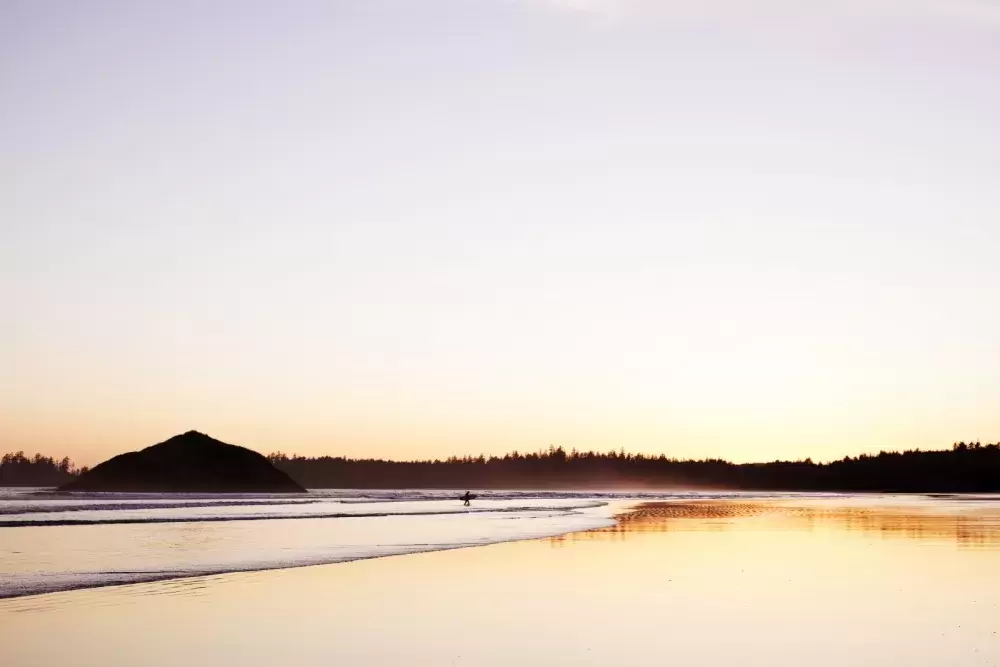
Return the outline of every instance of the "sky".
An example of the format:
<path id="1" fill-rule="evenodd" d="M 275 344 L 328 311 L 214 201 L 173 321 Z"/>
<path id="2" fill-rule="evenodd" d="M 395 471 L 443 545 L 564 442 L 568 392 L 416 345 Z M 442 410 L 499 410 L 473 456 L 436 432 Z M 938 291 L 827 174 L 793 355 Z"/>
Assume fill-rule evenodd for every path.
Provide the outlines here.
<path id="1" fill-rule="evenodd" d="M 39 451 L 89 464 L 193 429 L 259 450 L 410 459 L 564 446 L 736 460 L 828 459 L 883 449 L 948 447 L 954 441 L 1000 439 L 1000 0 L 675 0 L 457 0 L 205 1 L 4 0 L 0 13 L 0 451 Z"/>

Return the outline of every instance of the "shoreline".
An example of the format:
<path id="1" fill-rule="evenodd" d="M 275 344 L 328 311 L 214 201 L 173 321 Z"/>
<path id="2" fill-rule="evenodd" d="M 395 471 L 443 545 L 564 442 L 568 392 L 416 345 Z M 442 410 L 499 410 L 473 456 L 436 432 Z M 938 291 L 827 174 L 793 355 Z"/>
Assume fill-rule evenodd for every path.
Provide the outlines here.
<path id="1" fill-rule="evenodd" d="M 789 522 L 844 524 L 852 528 L 890 535 L 911 530 L 915 525 L 944 536 L 961 534 L 968 541 L 982 540 L 973 524 L 958 524 L 989 510 L 973 508 L 968 512 L 955 512 L 940 516 L 915 513 L 909 505 L 863 503 L 864 507 L 831 509 L 811 508 L 810 503 L 835 503 L 838 499 L 816 494 L 805 497 L 719 498 L 653 500 L 646 499 L 606 500 L 585 509 L 597 511 L 587 517 L 600 522 L 583 527 L 569 526 L 524 536 L 483 538 L 450 544 L 436 543 L 398 545 L 380 553 L 358 553 L 338 557 L 320 556 L 294 562 L 238 564 L 179 570 L 94 572 L 85 580 L 58 579 L 58 574 L 18 589 L 14 577 L 9 579 L 6 590 L 0 586 L 0 601 L 54 595 L 92 589 L 129 586 L 167 581 L 297 569 L 392 557 L 432 553 L 519 542 L 568 538 L 592 532 L 621 533 L 684 529 L 681 522 L 711 524 L 771 517 Z M 182 520 L 130 520 L 52 524 L 47 527 L 122 526 L 176 524 L 247 523 L 253 521 L 276 523 L 278 518 L 290 521 L 326 521 L 331 515 L 304 516 L 213 518 Z M 364 519 L 382 518 L 427 520 L 430 516 L 455 517 L 497 514 L 496 510 L 482 509 L 469 512 L 426 512 L 335 515 L 337 519 Z M 973 496 L 950 496 L 930 499 L 962 503 L 978 501 L 991 505 L 997 498 Z M 26 528 L 41 526 L 20 522 L 17 527 Z M 882 496 L 887 502 L 898 496 Z M 854 500 L 865 498 L 862 494 L 855 494 Z M 316 525 L 316 530 L 329 526 Z"/>
<path id="2" fill-rule="evenodd" d="M 45 574 L 19 583 L 17 574 L 0 574 L 0 600 L 6 600 L 174 580 L 296 569 L 391 557 L 429 553 L 556 537 L 575 532 L 614 526 L 612 513 L 618 504 L 614 501 L 595 501 L 566 508 L 553 507 L 544 509 L 496 507 L 467 511 L 338 514 L 332 523 L 328 515 L 146 520 L 129 520 L 37 525 L 21 522 L 16 533 L 29 542 L 34 533 L 31 528 L 41 529 L 55 537 L 60 529 L 76 532 L 94 530 L 154 530 L 161 528 L 181 531 L 195 527 L 238 530 L 237 536 L 258 535 L 264 539 L 264 528 L 316 535 L 352 529 L 363 530 L 373 521 L 382 522 L 380 529 L 387 535 L 403 529 L 414 536 L 414 541 L 353 546 L 349 543 L 342 548 L 323 555 L 297 555 L 295 560 L 254 561 L 213 566 L 143 571 L 133 569 Z M 451 526 L 453 536 L 426 541 L 434 536 L 434 527 L 444 525 L 439 519 Z M 481 524 L 484 520 L 502 526 L 506 531 L 489 530 Z M 539 522 L 532 514 L 548 519 Z M 125 541 L 130 544 L 133 539 L 130 533 Z M 88 532 L 79 534 L 86 540 Z"/>

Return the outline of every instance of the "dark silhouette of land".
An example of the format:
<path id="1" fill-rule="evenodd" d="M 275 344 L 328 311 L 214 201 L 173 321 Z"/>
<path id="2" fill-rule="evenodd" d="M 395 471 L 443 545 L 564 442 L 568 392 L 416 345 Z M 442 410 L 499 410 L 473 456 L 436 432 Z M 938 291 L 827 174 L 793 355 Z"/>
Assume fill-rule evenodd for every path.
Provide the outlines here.
<path id="1" fill-rule="evenodd" d="M 224 443 L 196 431 L 190 431 L 139 451 L 122 454 L 100 464 L 60 487 L 60 490 L 73 491 L 187 492 L 256 492 L 287 493 L 304 492 L 303 488 L 283 472 L 277 469 L 261 454 L 245 448 Z"/>
<path id="2" fill-rule="evenodd" d="M 374 459 L 363 460 L 334 457 L 309 458 L 275 453 L 268 456 L 272 463 L 308 488 L 408 488 L 557 489 L 653 489 L 678 487 L 762 490 L 938 492 L 1000 492 L 1000 446 L 958 443 L 951 450 L 890 452 L 852 457 L 824 464 L 806 461 L 735 464 L 720 459 L 686 460 L 623 453 L 568 452 L 555 446 L 545 452 L 522 454 L 516 452 L 500 457 L 468 457 L 443 460 L 398 462 Z"/>
<path id="3" fill-rule="evenodd" d="M 67 457 L 59 460 L 36 453 L 33 457 L 28 458 L 22 450 L 17 452 L 4 454 L 0 460 L 0 486 L 57 486 L 70 482 L 87 469 L 77 469 L 71 459 Z"/>
<path id="4" fill-rule="evenodd" d="M 453 457 L 445 460 L 397 461 L 327 457 L 310 458 L 273 452 L 266 460 L 254 452 L 222 443 L 194 431 L 145 450 L 117 457 L 77 476 L 68 458 L 60 462 L 38 455 L 29 460 L 20 453 L 5 455 L 0 470 L 0 485 L 60 485 L 69 490 L 190 491 L 299 491 L 306 488 L 571 489 L 626 489 L 707 488 L 738 490 L 867 491 L 945 493 L 1000 492 L 1000 444 L 958 443 L 948 450 L 891 452 L 851 457 L 820 465 L 809 460 L 735 464 L 720 459 L 686 460 L 623 453 L 567 452 L 560 447 L 529 454 L 512 453 L 501 457 Z"/>

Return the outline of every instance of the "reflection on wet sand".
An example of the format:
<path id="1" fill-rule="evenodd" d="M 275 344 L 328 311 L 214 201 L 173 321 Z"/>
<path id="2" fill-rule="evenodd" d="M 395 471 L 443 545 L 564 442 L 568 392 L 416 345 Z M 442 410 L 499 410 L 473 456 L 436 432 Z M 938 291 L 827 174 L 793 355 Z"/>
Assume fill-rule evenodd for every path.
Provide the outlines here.
<path id="1" fill-rule="evenodd" d="M 469 665 L 484 667 L 571 665 L 575 667 L 762 666 L 775 667 L 881 665 L 978 667 L 998 664 L 1000 596 L 998 533 L 1000 502 L 883 496 L 847 496 L 701 502 L 684 501 L 612 506 L 622 517 L 614 529 L 577 533 L 556 542 L 534 540 L 320 566 L 214 576 L 39 595 L 0 601 L 0 666 L 64 664 L 69 646 L 80 667 L 174 667 L 178 665 L 406 665 L 410 667 Z M 442 518 L 418 518 L 426 534 L 443 522 Z M 312 524 L 309 529 L 330 530 L 325 524 Z"/>
<path id="2" fill-rule="evenodd" d="M 951 541 L 964 548 L 1000 548 L 1000 507 L 949 508 L 942 512 L 940 503 L 854 506 L 833 501 L 825 502 L 810 501 L 800 504 L 788 500 L 737 502 L 721 500 L 717 501 L 643 503 L 616 515 L 617 522 L 614 526 L 552 538 L 553 545 L 573 541 L 624 539 L 631 534 L 682 531 L 768 530 L 808 531 L 817 530 L 839 530 L 889 538 L 944 541 Z"/>

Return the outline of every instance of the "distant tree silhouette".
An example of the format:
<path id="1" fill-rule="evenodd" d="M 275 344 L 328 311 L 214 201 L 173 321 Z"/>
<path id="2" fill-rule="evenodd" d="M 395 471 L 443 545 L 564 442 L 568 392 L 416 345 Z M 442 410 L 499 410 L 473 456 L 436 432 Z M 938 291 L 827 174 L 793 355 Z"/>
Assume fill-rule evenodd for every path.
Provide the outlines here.
<path id="1" fill-rule="evenodd" d="M 71 480 L 81 472 L 74 465 L 70 458 L 66 457 L 58 461 L 53 458 L 36 453 L 30 460 L 22 450 L 17 452 L 4 454 L 0 460 L 0 485 L 7 486 L 55 486 L 60 485 Z"/>
<path id="2" fill-rule="evenodd" d="M 720 459 L 680 460 L 660 455 L 629 454 L 622 450 L 605 453 L 570 451 L 552 445 L 547 451 L 525 454 L 514 451 L 503 456 L 450 457 L 444 460 L 392 461 L 377 459 L 353 459 L 329 456 L 310 458 L 278 452 L 269 456 L 270 461 L 307 488 L 448 488 L 563 489 L 663 488 L 678 487 L 777 490 L 935 492 L 1000 492 L 1000 446 L 955 443 L 951 450 L 929 451 L 880 452 L 876 455 L 863 454 L 828 463 L 815 463 L 811 460 L 734 464 Z"/>
<path id="3" fill-rule="evenodd" d="M 757 490 L 929 492 L 1000 492 L 1000 445 L 962 442 L 947 450 L 886 452 L 848 457 L 828 463 L 815 463 L 811 460 L 735 464 L 719 459 L 681 460 L 661 455 L 630 454 L 621 450 L 602 453 L 551 446 L 548 450 L 524 454 L 516 451 L 500 456 L 453 456 L 443 460 L 394 461 L 323 456 L 307 457 L 276 452 L 267 458 L 305 488 L 580 489 L 663 489 L 676 487 Z M 36 454 L 30 459 L 22 452 L 6 454 L 0 460 L 0 486 L 56 486 L 65 483 L 81 472 L 68 457 L 60 460 Z"/>

